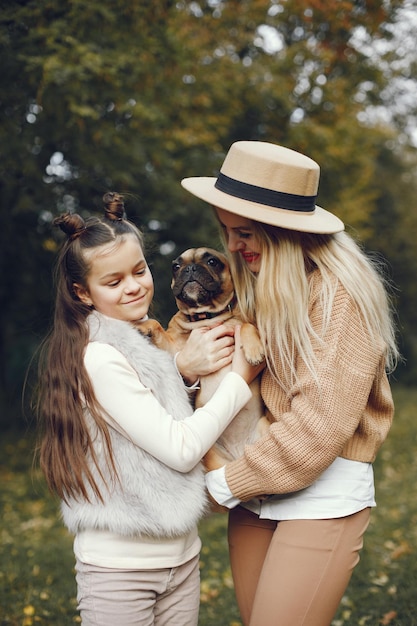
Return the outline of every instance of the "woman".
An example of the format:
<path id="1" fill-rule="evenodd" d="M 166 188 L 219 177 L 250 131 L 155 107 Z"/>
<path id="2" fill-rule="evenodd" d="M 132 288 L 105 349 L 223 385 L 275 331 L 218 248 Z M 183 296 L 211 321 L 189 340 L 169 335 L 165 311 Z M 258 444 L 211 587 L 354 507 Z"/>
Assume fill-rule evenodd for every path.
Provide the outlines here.
<path id="1" fill-rule="evenodd" d="M 319 166 L 312 159 L 289 149 L 268 143 L 243 141 L 232 144 L 217 178 L 197 177 L 182 180 L 183 188 L 214 206 L 229 254 L 239 304 L 246 320 L 257 324 L 264 346 L 268 366 L 262 375 L 261 390 L 270 424 L 268 435 L 246 449 L 243 457 L 207 473 L 206 482 L 211 495 L 218 503 L 229 507 L 229 549 L 237 599 L 244 626 L 324 626 L 330 624 L 355 567 L 375 500 L 372 463 L 389 430 L 393 415 L 393 404 L 386 369 L 392 369 L 398 356 L 389 302 L 378 267 L 372 263 L 348 234 L 339 218 L 315 204 L 319 180 Z"/>

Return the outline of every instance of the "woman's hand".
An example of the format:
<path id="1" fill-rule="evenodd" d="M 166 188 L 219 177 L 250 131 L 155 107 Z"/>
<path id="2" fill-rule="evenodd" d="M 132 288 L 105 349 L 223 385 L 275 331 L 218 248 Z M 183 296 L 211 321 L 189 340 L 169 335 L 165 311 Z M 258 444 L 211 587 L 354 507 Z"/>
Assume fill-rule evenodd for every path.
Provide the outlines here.
<path id="1" fill-rule="evenodd" d="M 216 371 L 230 364 L 232 360 L 234 349 L 234 329 L 224 324 L 221 324 L 212 328 L 205 327 L 193 330 L 190 334 L 184 347 L 178 354 L 176 360 L 177 366 L 182 376 L 191 384 L 196 381 L 198 377 L 207 375 Z"/>
<path id="2" fill-rule="evenodd" d="M 242 376 L 249 385 L 265 367 L 265 362 L 255 366 L 249 364 L 244 355 L 243 347 L 241 341 L 241 326 L 237 325 L 235 328 L 235 349 L 232 361 L 232 370 Z"/>

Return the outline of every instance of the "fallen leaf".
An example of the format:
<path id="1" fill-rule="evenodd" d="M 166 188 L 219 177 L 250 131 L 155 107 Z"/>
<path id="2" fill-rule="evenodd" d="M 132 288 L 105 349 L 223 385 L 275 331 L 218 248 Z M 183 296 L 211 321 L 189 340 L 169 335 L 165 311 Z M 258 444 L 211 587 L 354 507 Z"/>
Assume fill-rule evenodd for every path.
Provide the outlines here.
<path id="1" fill-rule="evenodd" d="M 395 560 L 406 554 L 408 554 L 412 553 L 412 549 L 410 545 L 405 541 L 404 541 L 391 553 L 391 558 Z"/>
<path id="2" fill-rule="evenodd" d="M 397 612 L 395 611 L 389 611 L 388 613 L 384 614 L 385 615 L 381 618 L 380 623 L 382 626 L 386 626 L 390 624 L 392 620 L 396 618 L 397 616 Z"/>
<path id="3" fill-rule="evenodd" d="M 25 616 L 33 616 L 35 613 L 35 607 L 31 605 L 27 605 L 27 606 L 23 608 L 23 612 Z"/>

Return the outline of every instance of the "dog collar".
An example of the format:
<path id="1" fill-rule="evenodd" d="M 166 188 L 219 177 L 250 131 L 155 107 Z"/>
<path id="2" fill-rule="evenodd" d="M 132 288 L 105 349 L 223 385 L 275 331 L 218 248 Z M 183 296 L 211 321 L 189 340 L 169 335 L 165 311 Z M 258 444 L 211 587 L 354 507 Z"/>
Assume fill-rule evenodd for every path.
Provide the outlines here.
<path id="1" fill-rule="evenodd" d="M 236 306 L 237 302 L 236 296 L 233 296 L 232 300 L 228 304 L 226 308 L 221 311 L 215 312 L 208 312 L 210 311 L 205 312 L 197 313 L 189 315 L 185 314 L 185 316 L 189 322 L 194 322 L 202 320 L 211 319 L 221 315 L 227 312 L 231 313 L 233 308 Z"/>

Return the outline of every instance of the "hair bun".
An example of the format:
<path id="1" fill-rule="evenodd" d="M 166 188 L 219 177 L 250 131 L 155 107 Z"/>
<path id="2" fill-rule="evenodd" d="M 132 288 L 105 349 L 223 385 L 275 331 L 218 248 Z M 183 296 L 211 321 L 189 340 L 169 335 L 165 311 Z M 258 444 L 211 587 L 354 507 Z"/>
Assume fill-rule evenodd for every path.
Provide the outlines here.
<path id="1" fill-rule="evenodd" d="M 121 221 L 126 219 L 126 215 L 124 205 L 124 200 L 123 196 L 115 192 L 107 192 L 103 197 L 104 209 L 105 213 L 105 217 L 111 221 Z"/>
<path id="2" fill-rule="evenodd" d="M 58 217 L 53 220 L 53 225 L 58 226 L 67 236 L 71 240 L 72 240 L 80 236 L 86 229 L 86 225 L 84 219 L 80 215 L 76 214 L 67 213 Z"/>

